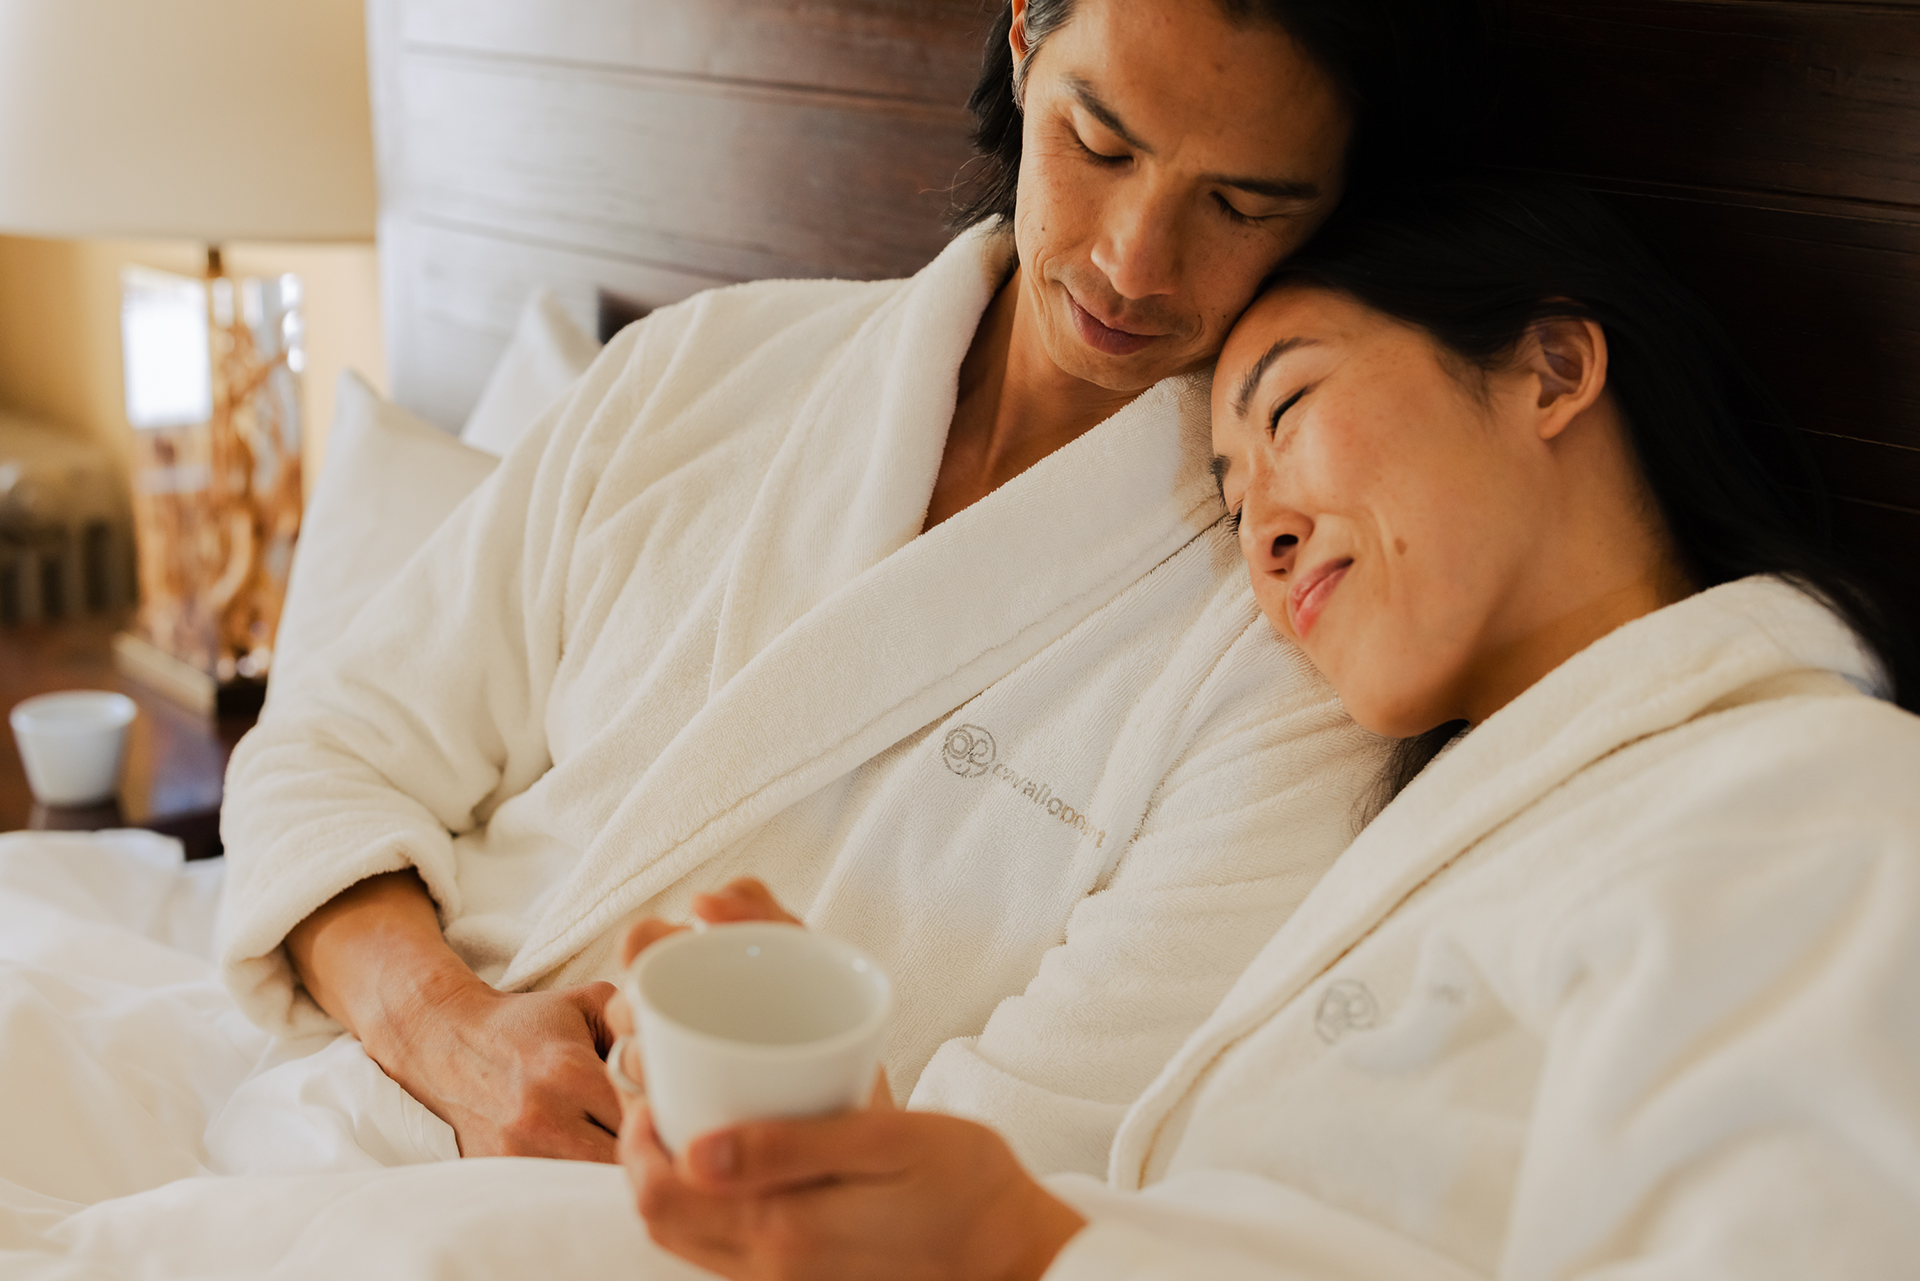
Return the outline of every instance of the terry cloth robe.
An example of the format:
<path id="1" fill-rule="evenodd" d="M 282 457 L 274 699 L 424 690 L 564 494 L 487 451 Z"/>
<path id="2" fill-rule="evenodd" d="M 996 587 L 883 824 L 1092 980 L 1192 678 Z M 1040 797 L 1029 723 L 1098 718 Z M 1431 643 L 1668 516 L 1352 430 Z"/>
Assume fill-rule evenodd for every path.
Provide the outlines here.
<path id="1" fill-rule="evenodd" d="M 920 534 L 956 399 L 958 370 L 986 304 L 1012 267 L 1011 237 L 975 231 L 905 282 L 766 282 L 702 294 L 631 327 L 315 665 L 317 674 L 280 694 L 233 756 L 222 828 L 230 865 L 220 957 L 240 1005 L 267 1029 L 293 1036 L 332 1026 L 295 982 L 281 944 L 291 928 L 354 881 L 411 865 L 427 884 L 453 947 L 487 980 L 514 990 L 617 977 L 616 938 L 639 915 L 683 916 L 690 894 L 751 873 L 809 922 L 873 952 L 895 978 L 899 1010 L 885 1066 L 902 1098 L 993 1121 L 1038 1169 L 1101 1169 L 1118 1118 L 1352 837 L 1354 802 L 1376 777 L 1384 748 L 1348 721 L 1329 687 L 1259 617 L 1211 475 L 1205 380 L 1173 378 L 962 513 Z"/>
<path id="2" fill-rule="evenodd" d="M 1502 1278 L 1507 1281 L 1897 1278 L 1920 1275 L 1920 720 L 1861 692 L 1878 674 L 1849 631 L 1823 607 L 1775 578 L 1754 578 L 1716 588 L 1626 625 L 1577 655 L 1467 735 L 1419 776 L 1356 841 L 1124 1120 L 1105 1186 L 1071 1176 L 1054 1185 L 1094 1219 L 1055 1262 L 1048 1281 Z"/>

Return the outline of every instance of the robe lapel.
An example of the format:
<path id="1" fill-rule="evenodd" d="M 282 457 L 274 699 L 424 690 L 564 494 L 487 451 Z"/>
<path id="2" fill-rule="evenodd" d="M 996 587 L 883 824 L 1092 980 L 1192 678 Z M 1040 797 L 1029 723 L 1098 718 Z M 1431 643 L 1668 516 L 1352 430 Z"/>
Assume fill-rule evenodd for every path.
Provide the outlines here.
<path id="1" fill-rule="evenodd" d="M 1709 590 L 1622 627 L 1572 658 L 1478 727 L 1420 775 L 1356 840 L 1280 929 L 1216 1010 L 1128 1114 L 1111 1153 L 1109 1177 L 1122 1187 L 1139 1187 L 1165 1118 L 1220 1055 L 1278 1013 L 1382 923 L 1401 903 L 1478 842 L 1594 761 L 1628 744 L 1686 722 L 1741 690 L 1788 671 L 1829 670 L 1869 687 L 1877 670 L 1858 642 L 1829 612 L 1792 587 L 1772 578 L 1750 578 Z"/>
<path id="2" fill-rule="evenodd" d="M 956 402 L 958 373 L 981 316 L 1014 261 L 1011 237 L 980 228 L 957 239 L 869 318 L 805 401 L 768 471 L 742 530 L 740 550 L 729 573 L 710 685 L 715 694 L 788 627 L 845 585 L 915 538 L 924 520 Z"/>
<path id="3" fill-rule="evenodd" d="M 813 570 L 782 552 L 779 561 L 812 584 L 802 591 L 768 583 L 766 566 L 740 578 L 726 645 L 735 670 L 639 780 L 558 893 L 501 982 L 520 986 L 567 959 L 642 903 L 783 809 L 973 697 L 1064 634 L 1217 521 L 1220 507 L 1211 475 L 1205 380 L 1184 377 L 1161 383 L 1104 423 L 935 529 L 916 538 L 947 425 L 938 423 L 930 467 L 908 501 L 876 500 L 867 528 L 836 541 L 832 518 L 852 501 L 840 488 L 815 488 L 823 474 L 839 486 L 882 490 L 884 478 L 865 466 L 825 467 L 795 456 L 776 490 L 803 521 L 833 565 Z M 766 608 L 746 601 L 749 581 L 759 581 L 780 603 Z M 777 538 L 779 525 L 756 514 L 750 526 Z M 963 350 L 952 353 L 951 382 Z M 739 556 L 756 550 L 743 538 Z"/>

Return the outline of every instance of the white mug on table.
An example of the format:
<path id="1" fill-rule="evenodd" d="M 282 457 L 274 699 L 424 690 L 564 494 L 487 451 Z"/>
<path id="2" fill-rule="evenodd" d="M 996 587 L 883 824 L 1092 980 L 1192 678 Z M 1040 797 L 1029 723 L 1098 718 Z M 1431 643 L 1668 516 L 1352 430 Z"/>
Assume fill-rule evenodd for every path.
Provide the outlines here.
<path id="1" fill-rule="evenodd" d="M 23 700 L 12 709 L 9 718 L 31 791 L 36 800 L 46 806 L 80 806 L 106 801 L 116 793 L 129 727 L 136 715 L 136 705 L 125 695 L 109 691 L 74 690 L 40 695 Z"/>

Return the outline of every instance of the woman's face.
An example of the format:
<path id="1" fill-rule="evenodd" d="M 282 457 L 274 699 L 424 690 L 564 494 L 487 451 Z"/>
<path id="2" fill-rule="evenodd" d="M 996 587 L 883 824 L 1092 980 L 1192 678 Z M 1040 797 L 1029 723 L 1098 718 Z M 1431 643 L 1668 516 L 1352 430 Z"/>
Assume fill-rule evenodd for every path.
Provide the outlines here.
<path id="1" fill-rule="evenodd" d="M 1023 148 L 1015 222 L 1024 306 L 1031 308 L 1049 357 L 1064 373 L 1114 391 L 1135 391 L 1210 362 L 1260 279 L 1318 226 L 1338 199 L 1349 118 L 1334 86 L 1275 25 L 1232 26 L 1214 0 L 1078 0 L 1067 23 L 1047 36 L 1028 64 L 1023 97 Z M 1015 3 L 1015 57 L 1026 50 L 1018 23 L 1026 4 Z"/>
<path id="2" fill-rule="evenodd" d="M 1542 578 L 1550 577 L 1560 482 L 1552 443 L 1542 439 L 1541 383 L 1521 369 L 1508 374 L 1459 370 L 1425 334 L 1328 292 L 1296 287 L 1268 294 L 1251 308 L 1227 341 L 1212 389 L 1215 465 L 1262 610 L 1279 632 L 1296 641 L 1338 690 L 1354 719 L 1373 731 L 1401 738 L 1456 718 L 1477 719 L 1489 681 L 1513 648 L 1537 642 L 1543 616 Z"/>

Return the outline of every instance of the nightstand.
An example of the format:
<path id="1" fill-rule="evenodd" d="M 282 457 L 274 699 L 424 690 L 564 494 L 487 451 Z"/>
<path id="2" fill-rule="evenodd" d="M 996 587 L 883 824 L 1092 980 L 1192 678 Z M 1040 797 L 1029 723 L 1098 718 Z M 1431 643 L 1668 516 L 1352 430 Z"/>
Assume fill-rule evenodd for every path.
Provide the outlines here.
<path id="1" fill-rule="evenodd" d="M 122 618 L 88 618 L 57 623 L 25 624 L 0 630 L 0 708 L 8 708 L 34 694 L 69 688 L 114 689 L 134 699 L 140 713 L 130 729 L 125 770 L 117 802 L 88 808 L 54 809 L 33 802 L 10 731 L 0 758 L 0 830 L 97 830 L 114 827 L 144 828 L 180 839 L 190 860 L 220 854 L 219 816 L 225 770 L 232 747 L 254 722 L 252 713 L 217 718 L 191 710 L 119 671 L 113 659 L 112 636 L 126 624 Z"/>

